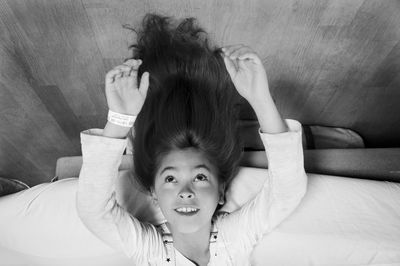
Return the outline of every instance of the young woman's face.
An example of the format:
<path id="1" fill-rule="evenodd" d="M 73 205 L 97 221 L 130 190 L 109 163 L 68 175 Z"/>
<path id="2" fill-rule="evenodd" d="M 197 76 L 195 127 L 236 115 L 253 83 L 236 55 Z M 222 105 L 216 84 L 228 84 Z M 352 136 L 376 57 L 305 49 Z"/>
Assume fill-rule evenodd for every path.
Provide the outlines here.
<path id="1" fill-rule="evenodd" d="M 162 160 L 159 168 L 156 173 L 153 197 L 157 199 L 160 208 L 169 224 L 173 226 L 174 230 L 178 230 L 182 233 L 193 233 L 210 224 L 213 215 L 220 200 L 223 204 L 223 187 L 218 185 L 217 172 L 216 168 L 209 162 L 203 153 L 193 148 L 189 148 L 182 150 L 175 150 L 168 153 Z M 186 206 L 195 208 L 199 211 L 189 214 L 182 213 L 176 210 Z"/>

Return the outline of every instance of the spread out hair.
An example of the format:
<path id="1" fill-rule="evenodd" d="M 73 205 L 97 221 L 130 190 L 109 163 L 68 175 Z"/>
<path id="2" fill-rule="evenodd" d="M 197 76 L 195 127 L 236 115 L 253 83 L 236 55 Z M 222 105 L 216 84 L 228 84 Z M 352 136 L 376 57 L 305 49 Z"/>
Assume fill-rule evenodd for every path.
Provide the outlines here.
<path id="1" fill-rule="evenodd" d="M 243 146 L 239 134 L 239 112 L 238 103 L 240 98 L 225 67 L 220 48 L 210 46 L 206 32 L 196 24 L 196 18 L 186 18 L 176 24 L 173 18 L 152 13 L 145 14 L 137 34 L 137 43 L 132 45 L 134 59 L 140 58 L 143 62 L 138 71 L 138 78 L 146 71 L 150 73 L 150 79 L 147 97 L 141 111 L 138 115 L 133 128 L 129 137 L 133 144 L 134 171 L 133 175 L 135 180 L 141 186 L 143 191 L 148 192 L 154 184 L 155 176 L 164 155 L 171 151 L 192 147 L 204 153 L 207 158 L 217 168 L 219 184 L 228 185 L 237 172 L 243 152 Z"/>

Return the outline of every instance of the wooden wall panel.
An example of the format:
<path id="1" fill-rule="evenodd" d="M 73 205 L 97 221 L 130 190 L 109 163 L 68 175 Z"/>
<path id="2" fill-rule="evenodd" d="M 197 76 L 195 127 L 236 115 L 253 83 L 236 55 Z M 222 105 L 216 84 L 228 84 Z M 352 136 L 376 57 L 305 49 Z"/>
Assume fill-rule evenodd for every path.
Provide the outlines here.
<path id="1" fill-rule="evenodd" d="M 0 139 L 0 145 L 2 149 L 2 152 L 0 152 L 0 177 L 13 177 L 24 182 L 29 186 L 33 186 L 39 183 L 48 182 L 48 177 L 47 179 L 46 173 L 41 170 L 42 166 L 36 167 L 35 163 L 30 161 L 26 156 L 23 149 L 18 149 L 4 138 L 2 136 Z"/>
<path id="2" fill-rule="evenodd" d="M 128 47 L 136 38 L 135 33 L 122 26 L 137 28 L 145 12 L 154 12 L 179 18 L 196 17 L 199 23 L 209 34 L 211 41 L 218 46 L 242 43 L 251 46 L 261 57 L 267 72 L 273 97 L 283 117 L 297 119 L 304 124 L 332 126 L 350 128 L 361 134 L 369 147 L 400 147 L 400 2 L 395 0 L 322 0 L 287 1 L 271 0 L 217 0 L 199 1 L 128 0 L 116 1 L 94 0 L 0 0 L 0 174 L 5 177 L 21 179 L 31 185 L 51 180 L 54 173 L 55 161 L 59 156 L 80 155 L 79 131 L 88 128 L 102 128 L 106 121 L 107 109 L 104 92 L 104 74 L 132 54 Z M 240 99 L 243 106 L 242 119 L 255 119 L 254 113 L 244 99 Z"/>
<path id="3" fill-rule="evenodd" d="M 93 40 L 93 34 L 83 6 L 79 1 L 51 1 L 40 0 L 35 1 L 7 1 L 15 20 L 9 22 L 20 27 L 16 29 L 10 29 L 10 33 L 19 32 L 25 37 L 21 40 L 24 54 L 28 54 L 42 65 L 34 68 L 33 74 L 35 79 L 40 79 L 40 85 L 53 85 L 57 84 L 77 117 L 84 117 L 90 115 L 102 115 L 106 114 L 105 101 L 101 85 L 102 78 L 105 71 L 102 62 L 97 45 Z"/>
<path id="4" fill-rule="evenodd" d="M 59 125 L 49 113 L 46 107 L 35 92 L 34 86 L 37 86 L 35 81 L 25 68 L 26 64 L 10 46 L 8 50 L 4 45 L 0 51 L 0 56 L 2 60 L 0 67 L 0 134 L 2 141 L 0 148 L 2 163 L 1 171 L 4 176 L 8 177 L 9 175 L 5 169 L 9 169 L 16 164 L 27 167 L 16 176 L 16 170 L 10 171 L 14 173 L 11 177 L 19 179 L 29 184 L 34 184 L 40 181 L 43 182 L 50 179 L 54 173 L 55 164 L 57 157 L 68 154 L 75 154 L 79 153 L 79 147 L 69 139 L 61 129 Z"/>

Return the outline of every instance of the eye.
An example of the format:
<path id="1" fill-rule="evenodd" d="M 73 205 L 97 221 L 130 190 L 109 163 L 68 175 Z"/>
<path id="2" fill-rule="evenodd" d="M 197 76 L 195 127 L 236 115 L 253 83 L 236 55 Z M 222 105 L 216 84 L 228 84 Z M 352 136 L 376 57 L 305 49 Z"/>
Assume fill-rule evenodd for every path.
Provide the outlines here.
<path id="1" fill-rule="evenodd" d="M 205 181 L 209 179 L 203 174 L 198 174 L 200 175 L 195 176 L 201 178 L 201 181 Z"/>
<path id="2" fill-rule="evenodd" d="M 171 181 L 175 178 L 174 177 L 170 175 L 166 177 L 165 180 L 167 183 L 173 182 Z"/>

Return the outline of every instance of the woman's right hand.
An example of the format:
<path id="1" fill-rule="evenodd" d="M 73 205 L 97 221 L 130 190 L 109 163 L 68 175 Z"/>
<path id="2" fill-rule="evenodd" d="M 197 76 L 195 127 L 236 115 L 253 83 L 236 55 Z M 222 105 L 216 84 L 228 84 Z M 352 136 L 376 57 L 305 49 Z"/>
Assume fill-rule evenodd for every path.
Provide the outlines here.
<path id="1" fill-rule="evenodd" d="M 123 114 L 137 116 L 138 115 L 145 101 L 149 85 L 149 72 L 144 72 L 140 80 L 140 87 L 137 86 L 137 75 L 139 67 L 143 61 L 139 60 L 131 59 L 121 65 L 117 66 L 106 74 L 105 84 L 105 91 L 108 107 L 112 111 Z"/>

